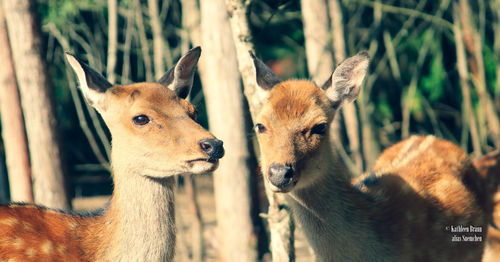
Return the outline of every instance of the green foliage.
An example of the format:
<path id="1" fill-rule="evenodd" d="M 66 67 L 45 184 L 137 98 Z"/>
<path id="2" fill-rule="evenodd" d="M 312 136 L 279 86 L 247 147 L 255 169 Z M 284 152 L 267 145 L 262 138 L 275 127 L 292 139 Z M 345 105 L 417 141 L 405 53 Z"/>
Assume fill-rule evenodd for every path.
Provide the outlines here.
<path id="1" fill-rule="evenodd" d="M 421 77 L 421 81 L 420 86 L 427 96 L 430 102 L 435 102 L 442 98 L 444 94 L 444 83 L 446 75 L 444 68 L 442 54 L 440 53 L 435 53 L 437 54 L 431 57 L 429 72 Z"/>
<path id="2" fill-rule="evenodd" d="M 54 23 L 57 25 L 63 25 L 69 20 L 83 11 L 99 11 L 106 7 L 106 1 L 98 0 L 82 0 L 78 1 L 68 0 L 41 0 L 39 6 L 39 10 L 42 15 L 42 23 L 46 24 L 50 22 Z"/>
<path id="3" fill-rule="evenodd" d="M 264 61 L 289 59 L 293 60 L 293 67 L 287 67 L 287 72 L 282 76 L 287 77 L 296 77 L 307 78 L 304 45 L 304 38 L 302 20 L 300 14 L 300 1 L 296 1 L 284 0 L 280 1 L 266 0 L 259 1 L 251 1 L 249 18 L 253 38 L 253 42 L 257 53 Z"/>
<path id="4" fill-rule="evenodd" d="M 420 89 L 416 88 L 413 94 L 411 94 L 409 89 L 405 89 L 402 96 L 403 104 L 408 105 L 410 105 L 409 109 L 413 117 L 420 121 L 423 117 L 423 106 L 422 102 L 423 98 L 422 92 Z"/>
<path id="5" fill-rule="evenodd" d="M 495 54 L 491 46 L 484 44 L 482 48 L 485 66 L 485 70 L 487 82 L 487 86 L 491 92 L 495 93 L 499 93 L 500 91 L 500 87 L 496 87 L 496 67 L 497 65 L 495 59 Z"/>
<path id="6" fill-rule="evenodd" d="M 386 100 L 388 99 L 382 99 L 384 100 L 379 100 L 379 102 L 375 104 L 377 106 L 376 110 L 380 115 L 380 119 L 389 120 L 387 121 L 392 121 L 393 115 L 393 106 Z"/>

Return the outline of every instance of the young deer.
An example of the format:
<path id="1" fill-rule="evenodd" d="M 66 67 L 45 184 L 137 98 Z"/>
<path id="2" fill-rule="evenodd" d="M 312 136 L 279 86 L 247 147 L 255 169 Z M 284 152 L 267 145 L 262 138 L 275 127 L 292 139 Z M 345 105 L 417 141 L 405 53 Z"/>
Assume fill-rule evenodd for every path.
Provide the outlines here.
<path id="1" fill-rule="evenodd" d="M 472 160 L 474 167 L 478 170 L 480 174 L 486 181 L 488 188 L 486 192 L 493 196 L 493 211 L 489 228 L 488 229 L 485 246 L 485 250 L 482 262 L 495 262 L 500 260 L 500 192 L 499 188 L 500 180 L 500 150 L 498 150 Z"/>
<path id="2" fill-rule="evenodd" d="M 329 125 L 342 104 L 352 101 L 357 97 L 369 64 L 369 55 L 364 51 L 346 60 L 338 66 L 326 83 L 320 88 L 313 82 L 301 80 L 280 81 L 265 64 L 253 56 L 257 83 L 268 97 L 256 119 L 256 129 L 261 150 L 261 165 L 267 186 L 274 192 L 284 193 L 297 219 L 301 223 L 305 233 L 319 261 L 480 261 L 487 222 L 485 198 L 481 192 L 483 185 L 465 153 L 453 144 L 430 136 L 424 137 L 414 136 L 387 149 L 380 157 L 372 172 L 357 180 L 352 180 L 347 168 L 329 141 Z"/>
<path id="3" fill-rule="evenodd" d="M 24 205 L 12 204 L 0 207 L 0 261 L 173 261 L 175 244 L 174 193 L 175 175 L 191 173 L 197 174 L 214 171 L 224 153 L 222 141 L 218 140 L 194 121 L 196 114 L 194 106 L 185 100 L 193 83 L 193 76 L 202 49 L 198 47 L 191 50 L 181 58 L 177 64 L 162 77 L 158 83 L 138 83 L 126 86 L 111 85 L 100 75 L 69 53 L 66 58 L 78 77 L 81 89 L 88 103 L 98 110 L 109 128 L 113 138 L 111 159 L 114 184 L 114 192 L 108 208 L 102 215 L 92 216 L 73 215 L 33 205 Z"/>

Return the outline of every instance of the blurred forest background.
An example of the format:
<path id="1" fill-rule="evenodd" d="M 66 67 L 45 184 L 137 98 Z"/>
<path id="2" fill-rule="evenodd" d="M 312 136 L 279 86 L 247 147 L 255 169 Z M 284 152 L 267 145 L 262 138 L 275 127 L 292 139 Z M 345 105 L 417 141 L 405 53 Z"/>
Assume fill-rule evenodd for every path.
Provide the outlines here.
<path id="1" fill-rule="evenodd" d="M 261 102 L 256 93 L 248 50 L 252 50 L 281 78 L 308 78 L 321 85 L 342 60 L 364 49 L 371 55 L 370 69 L 359 99 L 341 111 L 331 129 L 344 160 L 355 175 L 369 169 L 383 149 L 413 134 L 432 134 L 452 141 L 471 154 L 480 155 L 500 147 L 500 0 L 480 1 L 458 0 L 387 0 L 90 0 L 0 0 L 0 85 L 1 125 L 3 138 L 0 142 L 0 201 L 32 201 L 52 207 L 67 209 L 76 204 L 72 200 L 112 194 L 109 158 L 111 136 L 97 113 L 85 103 L 77 89 L 76 79 L 64 59 L 64 52 L 69 51 L 88 62 L 90 66 L 105 75 L 111 83 L 124 84 L 157 80 L 191 47 L 201 45 L 203 52 L 190 101 L 198 107 L 198 121 L 224 141 L 227 152 L 214 176 L 179 178 L 181 219 L 179 258 L 199 261 L 219 256 L 229 261 L 253 261 L 267 257 L 269 237 L 273 234 L 272 210 L 283 211 L 278 199 L 270 195 L 267 201 L 258 170 L 258 146 L 252 130 L 252 122 Z M 244 251 L 230 246 L 240 240 L 247 243 Z M 203 227 L 216 227 L 213 233 L 204 233 Z"/>

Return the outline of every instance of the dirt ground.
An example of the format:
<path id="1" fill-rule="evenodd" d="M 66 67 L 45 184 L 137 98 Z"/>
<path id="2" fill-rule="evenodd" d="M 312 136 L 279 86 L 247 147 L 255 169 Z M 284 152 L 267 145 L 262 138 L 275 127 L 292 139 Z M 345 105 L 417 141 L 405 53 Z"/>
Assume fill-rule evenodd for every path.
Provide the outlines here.
<path id="1" fill-rule="evenodd" d="M 200 207 L 203 226 L 204 250 L 205 261 L 211 262 L 218 261 L 217 256 L 217 252 L 219 245 L 217 238 L 215 207 L 212 178 L 211 176 L 196 176 L 196 185 L 197 199 Z M 175 261 L 181 262 L 188 261 L 192 261 L 191 257 L 192 251 L 192 241 L 193 236 L 192 227 L 193 216 L 189 206 L 189 198 L 186 192 L 183 188 L 178 188 L 176 194 L 176 221 L 178 229 Z M 111 196 L 96 196 L 92 197 L 77 198 L 73 199 L 73 206 L 76 211 L 90 211 L 104 207 L 109 200 Z M 296 225 L 297 228 L 295 234 L 296 262 L 304 262 L 313 261 L 313 257 L 307 242 L 300 228 L 300 225 Z M 271 261 L 270 254 L 266 254 L 262 261 Z"/>

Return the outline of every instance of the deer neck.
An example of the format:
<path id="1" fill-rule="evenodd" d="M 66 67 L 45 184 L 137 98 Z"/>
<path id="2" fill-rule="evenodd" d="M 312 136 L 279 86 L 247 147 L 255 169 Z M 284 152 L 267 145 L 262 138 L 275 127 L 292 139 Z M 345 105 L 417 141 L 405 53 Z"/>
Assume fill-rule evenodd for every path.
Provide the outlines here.
<path id="1" fill-rule="evenodd" d="M 343 198 L 339 198 L 340 195 L 350 191 L 349 181 L 352 176 L 336 152 L 329 143 L 323 143 L 318 150 L 311 156 L 303 160 L 299 167 L 300 177 L 313 177 L 315 181 L 305 186 L 299 187 L 299 186 L 289 194 L 295 201 L 308 208 L 312 214 L 314 214 L 320 218 L 331 216 L 330 211 L 337 210 L 349 199 Z M 325 205 L 333 208 L 326 210 L 324 209 Z"/>
<path id="2" fill-rule="evenodd" d="M 105 222 L 108 226 L 111 245 L 104 256 L 106 261 L 172 261 L 175 247 L 175 233 L 174 194 L 175 178 L 171 176 L 163 179 L 154 179 L 144 176 L 140 170 L 124 166 L 115 166 L 113 168 L 115 188 L 109 208 L 104 217 Z"/>
<path id="3" fill-rule="evenodd" d="M 350 184 L 351 175 L 334 148 L 328 143 L 323 143 L 316 154 L 305 163 L 301 176 L 313 176 L 317 178 L 315 183 L 302 188 L 298 188 L 287 194 L 287 198 L 310 243 L 315 251 L 319 261 L 329 260 L 340 261 L 356 261 L 356 257 L 361 261 L 367 252 L 366 247 L 374 248 L 374 252 L 378 251 L 376 246 L 378 241 L 369 223 L 370 205 L 367 199 Z"/>

